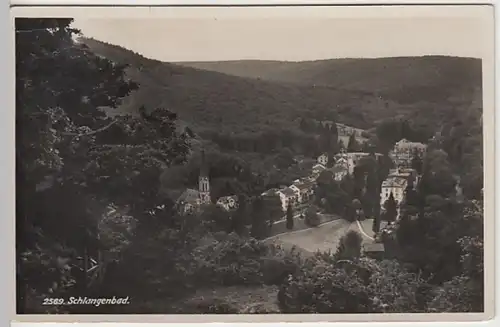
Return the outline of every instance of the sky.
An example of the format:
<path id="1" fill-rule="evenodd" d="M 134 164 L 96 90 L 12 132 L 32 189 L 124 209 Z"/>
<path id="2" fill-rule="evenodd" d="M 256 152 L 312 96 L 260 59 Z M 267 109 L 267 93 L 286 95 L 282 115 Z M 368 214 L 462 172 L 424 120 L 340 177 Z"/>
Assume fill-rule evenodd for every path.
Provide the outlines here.
<path id="1" fill-rule="evenodd" d="M 401 18 L 331 18 L 313 19 L 295 18 L 251 19 L 239 20 L 228 18 L 139 19 L 123 18 L 111 19 L 103 18 L 87 20 L 75 19 L 73 26 L 80 29 L 85 36 L 118 45 L 142 54 L 146 57 L 169 62 L 192 61 L 260 60 L 300 61 L 339 58 L 365 58 L 432 55 L 446 55 L 481 58 L 484 47 L 480 20 L 463 17 L 441 17 Z"/>

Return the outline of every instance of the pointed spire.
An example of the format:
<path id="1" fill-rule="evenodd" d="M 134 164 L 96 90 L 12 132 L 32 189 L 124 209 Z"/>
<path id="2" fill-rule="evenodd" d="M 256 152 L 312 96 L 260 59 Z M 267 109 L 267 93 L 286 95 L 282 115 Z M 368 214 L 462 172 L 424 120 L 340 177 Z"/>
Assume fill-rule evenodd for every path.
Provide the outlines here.
<path id="1" fill-rule="evenodd" d="M 208 166 L 206 161 L 205 152 L 202 148 L 201 155 L 200 173 L 200 177 L 208 177 Z"/>

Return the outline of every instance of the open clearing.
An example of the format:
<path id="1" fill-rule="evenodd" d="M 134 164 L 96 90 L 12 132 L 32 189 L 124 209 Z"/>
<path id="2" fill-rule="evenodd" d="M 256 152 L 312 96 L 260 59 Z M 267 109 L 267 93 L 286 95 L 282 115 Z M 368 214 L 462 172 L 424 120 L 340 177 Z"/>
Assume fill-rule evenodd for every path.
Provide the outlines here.
<path id="1" fill-rule="evenodd" d="M 311 254 L 317 251 L 325 252 L 326 251 L 335 251 L 337 247 L 341 237 L 351 230 L 359 232 L 363 239 L 363 243 L 369 243 L 373 240 L 366 236 L 374 237 L 371 229 L 373 221 L 371 218 L 360 222 L 361 225 L 365 234 L 362 233 L 359 228 L 357 222 L 351 222 L 341 219 L 323 224 L 317 227 L 299 231 L 279 235 L 269 240 L 284 245 L 286 249 L 295 246 L 301 249 L 304 254 Z"/>

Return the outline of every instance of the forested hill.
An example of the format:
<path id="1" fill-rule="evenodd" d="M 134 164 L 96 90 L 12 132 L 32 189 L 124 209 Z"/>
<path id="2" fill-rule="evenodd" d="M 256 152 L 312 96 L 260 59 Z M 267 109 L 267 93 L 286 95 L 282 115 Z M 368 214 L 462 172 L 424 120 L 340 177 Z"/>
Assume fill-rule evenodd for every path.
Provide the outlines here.
<path id="1" fill-rule="evenodd" d="M 376 92 L 382 97 L 403 103 L 423 101 L 439 102 L 444 101 L 458 92 L 468 92 L 477 86 L 481 84 L 481 59 L 441 56 L 423 56 L 421 57 L 405 57 L 362 59 L 337 59 L 297 62 L 267 61 L 250 60 L 211 62 L 183 62 L 183 66 L 225 73 L 230 75 L 254 78 L 269 81 L 275 81 L 306 85 L 328 86 L 353 91 Z"/>
<path id="2" fill-rule="evenodd" d="M 177 65 L 149 59 L 123 48 L 91 39 L 80 39 L 94 52 L 116 62 L 129 64 L 128 75 L 140 84 L 140 89 L 125 100 L 120 110 L 131 112 L 143 104 L 148 108 L 165 107 L 179 114 L 180 120 L 186 123 L 196 131 L 214 130 L 232 133 L 251 132 L 296 126 L 298 117 L 307 117 L 323 119 L 327 118 L 359 128 L 372 128 L 377 121 L 398 116 L 414 116 L 416 112 L 424 114 L 435 130 L 447 109 L 443 101 L 420 101 L 407 104 L 403 101 L 399 101 L 397 96 L 383 97 L 378 93 L 369 90 L 368 84 L 378 85 L 391 74 L 394 87 L 390 88 L 393 93 L 397 91 L 396 84 L 400 87 L 400 96 L 404 97 L 409 92 L 400 85 L 412 85 L 412 79 L 401 79 L 406 75 L 396 72 L 389 73 L 392 66 L 388 64 L 385 72 L 380 69 L 365 69 L 357 68 L 350 73 L 348 67 L 355 68 L 358 64 L 363 67 L 379 61 L 361 60 L 356 65 L 348 64 L 343 68 L 344 73 L 334 78 L 337 82 L 323 85 L 288 83 L 276 81 L 267 81 Z M 448 79 L 464 84 L 456 86 L 449 94 L 464 94 L 467 99 L 468 84 L 474 84 L 475 78 L 456 78 L 457 73 Z M 431 86 L 437 84 L 432 82 L 436 77 L 436 73 L 432 74 L 432 69 L 428 68 L 417 74 L 421 85 L 425 80 Z M 363 88 L 338 88 L 340 84 L 350 85 L 355 81 L 363 82 L 367 85 Z M 466 59 L 455 58 L 451 60 L 461 62 L 466 66 L 476 66 L 477 61 Z M 393 60 L 410 62 L 412 59 L 385 59 L 388 63 Z M 414 71 L 419 71 L 419 62 L 426 59 L 416 60 Z M 314 74 L 303 71 L 302 76 L 308 75 L 311 82 Z M 324 71 L 322 75 L 327 76 L 329 71 Z M 305 63 L 305 68 L 313 64 Z M 439 88 L 432 92 L 441 92 Z"/>

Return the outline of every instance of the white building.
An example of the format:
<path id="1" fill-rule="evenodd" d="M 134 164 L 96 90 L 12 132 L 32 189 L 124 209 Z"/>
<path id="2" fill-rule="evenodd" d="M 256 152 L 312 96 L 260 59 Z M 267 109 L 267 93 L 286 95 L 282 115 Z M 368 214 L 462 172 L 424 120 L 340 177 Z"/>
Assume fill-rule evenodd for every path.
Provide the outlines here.
<path id="1" fill-rule="evenodd" d="M 309 179 L 301 179 L 294 181 L 293 185 L 290 188 L 298 191 L 298 202 L 300 203 L 304 203 L 310 200 L 312 197 L 314 193 L 314 185 L 315 183 Z"/>
<path id="2" fill-rule="evenodd" d="M 312 171 L 313 176 L 317 176 L 316 177 L 322 172 L 327 169 L 326 168 L 326 167 L 320 164 L 317 164 L 313 166 Z"/>
<path id="3" fill-rule="evenodd" d="M 385 202 L 389 199 L 391 192 L 398 205 L 403 201 L 405 194 L 405 190 L 408 183 L 406 178 L 398 177 L 389 177 L 383 181 L 381 188 L 380 201 L 381 205 L 383 209 Z"/>
<path id="4" fill-rule="evenodd" d="M 295 183 L 289 186 L 289 187 L 294 193 L 298 203 L 302 202 L 301 201 L 301 195 L 300 190 L 295 184 Z"/>
<path id="5" fill-rule="evenodd" d="M 336 162 L 336 164 L 339 164 L 346 165 L 348 169 L 348 174 L 353 174 L 354 170 L 354 169 L 359 163 L 361 159 L 370 156 L 370 153 L 360 152 L 349 152 L 347 153 L 342 150 L 340 153 L 335 156 Z M 383 155 L 379 153 L 375 153 L 375 157 L 378 159 L 383 156 Z"/>
<path id="6" fill-rule="evenodd" d="M 349 173 L 349 169 L 347 164 L 337 163 L 331 170 L 334 175 L 334 177 L 335 181 L 339 182 L 343 180 L 345 176 L 347 176 Z"/>
<path id="7" fill-rule="evenodd" d="M 287 209 L 289 204 L 291 204 L 291 206 L 295 206 L 298 202 L 298 198 L 296 192 L 289 187 L 286 187 L 286 188 L 279 190 L 278 193 L 279 196 L 282 204 L 282 208 L 285 213 Z"/>
<path id="8" fill-rule="evenodd" d="M 413 187 L 413 189 L 416 189 L 418 184 L 420 180 L 420 177 L 415 169 L 409 168 L 401 168 L 399 167 L 394 169 L 390 169 L 388 177 L 397 177 L 404 178 L 409 182 L 407 183 L 412 183 Z"/>
<path id="9" fill-rule="evenodd" d="M 217 200 L 216 204 L 228 211 L 234 210 L 237 209 L 238 205 L 238 200 L 236 195 L 231 195 L 233 196 L 227 196 L 221 197 Z"/>
<path id="10" fill-rule="evenodd" d="M 427 145 L 419 142 L 411 142 L 405 139 L 401 139 L 401 140 L 397 142 L 394 146 L 393 150 L 389 154 L 389 155 L 396 165 L 400 166 L 409 167 L 415 153 L 422 157 L 427 149 Z"/>
<path id="11" fill-rule="evenodd" d="M 317 160 L 318 164 L 319 164 L 326 167 L 328 163 L 328 155 L 325 153 L 319 156 Z"/>

